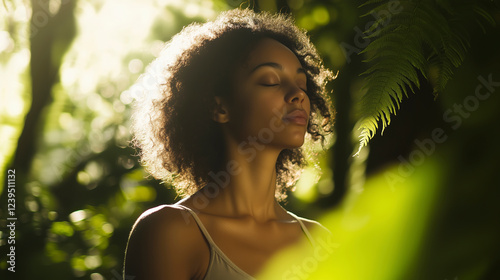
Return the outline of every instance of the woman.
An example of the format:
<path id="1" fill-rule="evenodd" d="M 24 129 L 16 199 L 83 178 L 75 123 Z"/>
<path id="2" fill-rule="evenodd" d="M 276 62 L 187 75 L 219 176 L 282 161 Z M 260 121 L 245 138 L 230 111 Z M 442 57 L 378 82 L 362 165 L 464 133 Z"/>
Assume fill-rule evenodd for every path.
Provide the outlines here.
<path id="1" fill-rule="evenodd" d="M 128 242 L 125 264 L 125 275 L 137 279 L 253 279 L 276 252 L 303 239 L 312 239 L 308 231 L 321 226 L 316 222 L 298 217 L 282 208 L 278 202 L 286 197 L 286 192 L 296 180 L 305 162 L 301 147 L 306 136 L 311 141 L 322 141 L 330 131 L 332 119 L 329 102 L 325 94 L 325 84 L 333 75 L 322 66 L 322 61 L 305 33 L 297 28 L 289 17 L 255 13 L 249 10 L 236 9 L 221 14 L 216 20 L 200 25 L 190 25 L 169 42 L 159 58 L 151 64 L 137 91 L 140 95 L 134 117 L 135 142 L 141 149 L 142 160 L 151 174 L 174 185 L 178 192 L 186 197 L 174 205 L 163 205 L 146 211 L 134 225 Z"/>

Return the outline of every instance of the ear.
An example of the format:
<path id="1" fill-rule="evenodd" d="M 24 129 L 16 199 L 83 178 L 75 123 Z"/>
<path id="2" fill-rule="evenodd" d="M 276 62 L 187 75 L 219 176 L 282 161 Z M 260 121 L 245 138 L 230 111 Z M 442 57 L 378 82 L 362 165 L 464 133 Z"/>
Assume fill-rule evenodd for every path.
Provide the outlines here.
<path id="1" fill-rule="evenodd" d="M 212 112 L 212 116 L 213 120 L 219 123 L 227 123 L 229 120 L 229 112 L 226 103 L 220 96 L 215 96 L 215 102 L 214 107 Z"/>

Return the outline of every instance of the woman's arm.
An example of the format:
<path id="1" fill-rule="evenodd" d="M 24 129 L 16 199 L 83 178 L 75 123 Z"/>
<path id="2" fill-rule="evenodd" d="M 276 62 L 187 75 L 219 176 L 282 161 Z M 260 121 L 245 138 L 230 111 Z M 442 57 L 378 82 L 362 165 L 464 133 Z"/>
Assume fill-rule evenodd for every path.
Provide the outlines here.
<path id="1" fill-rule="evenodd" d="M 130 279 L 135 276 L 134 280 L 151 279 L 174 279 L 178 280 L 201 279 L 206 270 L 203 266 L 203 256 L 208 261 L 208 247 L 202 238 L 196 223 L 188 219 L 180 209 L 169 206 L 160 206 L 147 211 L 139 217 L 132 229 L 129 239 L 126 252 L 124 273 L 126 277 L 123 279 Z"/>

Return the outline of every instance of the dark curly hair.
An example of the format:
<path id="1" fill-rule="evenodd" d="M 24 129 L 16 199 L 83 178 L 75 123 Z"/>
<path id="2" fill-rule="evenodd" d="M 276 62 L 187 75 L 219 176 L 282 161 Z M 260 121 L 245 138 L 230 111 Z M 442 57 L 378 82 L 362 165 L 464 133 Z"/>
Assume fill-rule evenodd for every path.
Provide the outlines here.
<path id="1" fill-rule="evenodd" d="M 140 149 L 141 160 L 150 174 L 157 178 L 172 184 L 180 195 L 191 195 L 212 180 L 208 173 L 221 171 L 225 167 L 224 141 L 220 124 L 212 120 L 215 96 L 231 99 L 233 84 L 229 83 L 233 78 L 236 68 L 244 63 L 251 51 L 261 38 L 270 38 L 278 41 L 290 49 L 296 55 L 306 72 L 307 80 L 307 92 L 311 105 L 311 113 L 306 136 L 309 141 L 323 143 L 327 134 L 331 133 L 333 118 L 330 102 L 325 89 L 326 83 L 332 79 L 332 73 L 325 68 L 320 57 L 305 32 L 297 27 L 289 16 L 278 14 L 256 13 L 248 9 L 234 9 L 220 14 L 215 20 L 202 24 L 192 24 L 186 27 L 166 44 L 159 57 L 149 65 L 145 73 L 131 89 L 136 101 L 134 108 L 133 121 L 134 145 Z M 282 150 L 276 164 L 277 179 L 276 198 L 280 201 L 286 197 L 286 192 L 296 181 L 305 163 L 305 157 L 301 148 Z"/>

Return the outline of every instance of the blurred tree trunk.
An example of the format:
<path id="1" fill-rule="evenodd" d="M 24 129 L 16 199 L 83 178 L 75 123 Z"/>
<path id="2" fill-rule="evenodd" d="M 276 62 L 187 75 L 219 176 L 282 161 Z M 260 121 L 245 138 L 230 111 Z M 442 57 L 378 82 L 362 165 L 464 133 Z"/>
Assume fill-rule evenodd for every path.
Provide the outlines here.
<path id="1" fill-rule="evenodd" d="M 37 140 L 43 127 L 44 121 L 44 109 L 52 102 L 53 98 L 51 92 L 53 86 L 58 80 L 58 74 L 61 64 L 63 55 L 68 49 L 76 34 L 75 30 L 74 9 L 77 1 L 63 1 L 59 10 L 56 14 L 52 15 L 49 6 L 49 1 L 38 1 L 32 0 L 32 13 L 30 33 L 30 47 L 31 59 L 30 63 L 31 89 L 32 102 L 25 120 L 25 124 L 19 139 L 12 166 L 13 165 L 19 173 L 29 174 L 30 166 L 36 151 Z"/>
<path id="2" fill-rule="evenodd" d="M 54 7 L 49 9 L 49 5 L 54 5 L 53 1 L 41 1 L 31 0 L 32 14 L 30 25 L 30 49 L 31 57 L 30 64 L 31 92 L 32 102 L 25 121 L 10 168 L 14 168 L 16 172 L 16 210 L 15 214 L 18 219 L 16 225 L 16 250 L 17 254 L 15 278 L 20 279 L 52 279 L 50 272 L 52 268 L 47 266 L 47 271 L 29 271 L 30 263 L 43 263 L 46 258 L 44 254 L 47 226 L 39 222 L 34 226 L 33 213 L 26 211 L 24 203 L 27 193 L 26 184 L 29 180 L 30 168 L 43 132 L 46 108 L 50 105 L 53 99 L 52 88 L 58 81 L 58 73 L 64 56 L 76 34 L 74 12 L 77 1 L 60 1 L 61 5 L 58 10 Z M 6 216 L 7 204 L 2 202 L 2 217 Z M 0 277 L 4 279 L 12 279 L 12 273 L 5 270 L 9 277 Z M 1 201 L 7 201 L 6 192 L 2 193 Z M 26 252 L 33 252 L 29 255 L 25 255 Z"/>
<path id="3" fill-rule="evenodd" d="M 357 76 L 353 72 L 358 66 L 354 67 L 350 64 L 342 69 L 341 78 L 334 82 L 334 86 L 333 101 L 336 114 L 335 119 L 334 132 L 336 136 L 336 141 L 331 150 L 331 165 L 333 173 L 334 191 L 325 199 L 326 207 L 333 207 L 339 204 L 347 193 L 349 181 L 348 177 L 353 149 L 351 137 L 353 128 L 353 125 L 350 120 L 351 108 L 352 108 L 351 91 L 352 79 Z"/>

